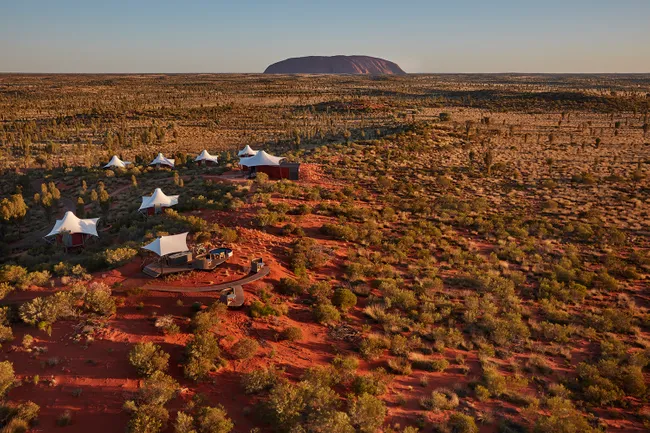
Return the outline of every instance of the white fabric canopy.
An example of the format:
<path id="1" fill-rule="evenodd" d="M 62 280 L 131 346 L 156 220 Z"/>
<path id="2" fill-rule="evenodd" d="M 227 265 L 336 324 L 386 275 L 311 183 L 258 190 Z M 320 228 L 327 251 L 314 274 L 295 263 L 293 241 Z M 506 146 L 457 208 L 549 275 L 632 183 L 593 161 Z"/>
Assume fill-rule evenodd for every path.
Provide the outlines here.
<path id="1" fill-rule="evenodd" d="M 279 166 L 282 159 L 286 159 L 283 157 L 278 157 L 270 155 L 263 150 L 257 152 L 254 156 L 246 158 L 240 158 L 240 164 L 248 167 L 261 166 Z"/>
<path id="2" fill-rule="evenodd" d="M 45 237 L 59 234 L 64 232 L 68 232 L 72 234 L 77 233 L 81 233 L 96 236 L 98 236 L 96 224 L 99 218 L 87 219 L 79 219 L 72 211 L 67 211 L 61 220 L 56 220 L 55 226 L 53 228 Z"/>
<path id="3" fill-rule="evenodd" d="M 126 166 L 131 164 L 131 162 L 124 161 L 120 160 L 117 156 L 114 155 L 111 159 L 104 167 L 105 168 L 115 167 L 120 168 L 125 168 Z"/>
<path id="4" fill-rule="evenodd" d="M 190 251 L 187 245 L 187 238 L 188 232 L 180 234 L 160 237 L 142 248 L 153 252 L 160 256 L 164 256 L 178 252 Z"/>
<path id="5" fill-rule="evenodd" d="M 165 157 L 164 157 L 162 153 L 159 153 L 157 156 L 149 165 L 167 165 L 173 168 L 174 166 L 174 159 L 169 159 Z"/>
<path id="6" fill-rule="evenodd" d="M 203 150 L 195 159 L 194 161 L 196 162 L 201 161 L 210 161 L 216 163 L 218 162 L 218 157 L 216 156 L 211 155 L 207 150 Z"/>
<path id="7" fill-rule="evenodd" d="M 254 155 L 258 153 L 258 151 L 254 150 L 248 145 L 246 145 L 242 150 L 238 152 L 238 156 L 242 157 L 243 156 L 250 156 Z"/>
<path id="8" fill-rule="evenodd" d="M 156 188 L 151 196 L 142 196 L 142 203 L 139 210 L 141 210 L 158 206 L 163 207 L 170 207 L 178 204 L 179 195 L 169 196 L 165 195 L 160 188 Z"/>

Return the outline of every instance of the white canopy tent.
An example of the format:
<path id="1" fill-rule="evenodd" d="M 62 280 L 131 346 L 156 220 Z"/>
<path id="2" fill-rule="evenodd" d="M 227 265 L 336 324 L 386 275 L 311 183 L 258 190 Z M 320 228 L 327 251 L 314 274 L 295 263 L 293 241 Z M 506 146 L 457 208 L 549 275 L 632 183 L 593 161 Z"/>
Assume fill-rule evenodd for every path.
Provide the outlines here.
<path id="1" fill-rule="evenodd" d="M 211 155 L 207 150 L 203 150 L 195 159 L 194 161 L 197 162 L 203 161 L 217 163 L 218 161 L 218 157 L 216 156 Z"/>
<path id="2" fill-rule="evenodd" d="M 259 151 L 254 150 L 248 145 L 246 145 L 242 150 L 238 152 L 238 156 L 241 157 L 248 157 L 256 155 L 258 152 Z"/>
<path id="3" fill-rule="evenodd" d="M 125 161 L 123 161 L 115 155 L 111 158 L 111 160 L 103 167 L 105 168 L 109 168 L 113 167 L 120 168 L 126 168 L 126 166 L 131 164 L 131 162 Z"/>
<path id="4" fill-rule="evenodd" d="M 188 232 L 180 234 L 160 237 L 142 248 L 153 252 L 162 257 L 173 253 L 189 251 L 187 244 L 187 238 Z"/>
<path id="5" fill-rule="evenodd" d="M 178 204 L 179 195 L 167 196 L 160 188 L 156 188 L 151 196 L 142 196 L 142 202 L 139 211 L 151 208 L 161 207 L 170 207 Z"/>
<path id="6" fill-rule="evenodd" d="M 253 156 L 245 158 L 240 158 L 240 165 L 249 167 L 264 166 L 279 166 L 282 159 L 286 159 L 283 157 L 277 157 L 269 154 L 262 150 L 263 151 L 259 151 Z"/>
<path id="7" fill-rule="evenodd" d="M 162 153 L 159 153 L 156 157 L 149 165 L 166 165 L 172 168 L 174 167 L 174 159 L 169 159 L 165 157 Z"/>
<path id="8" fill-rule="evenodd" d="M 97 227 L 97 222 L 100 218 L 86 219 L 80 219 L 72 211 L 67 211 L 62 219 L 56 221 L 52 230 L 45 237 L 57 235 L 63 233 L 67 233 L 74 234 L 78 233 L 95 236 L 98 236 Z"/>

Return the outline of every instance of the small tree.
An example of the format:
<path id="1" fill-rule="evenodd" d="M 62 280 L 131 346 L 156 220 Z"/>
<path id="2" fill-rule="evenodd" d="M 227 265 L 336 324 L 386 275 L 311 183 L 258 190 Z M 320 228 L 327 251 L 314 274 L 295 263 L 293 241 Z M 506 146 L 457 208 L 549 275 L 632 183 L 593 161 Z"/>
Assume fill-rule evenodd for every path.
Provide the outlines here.
<path id="1" fill-rule="evenodd" d="M 78 197 L 77 201 L 76 210 L 76 215 L 80 218 L 84 218 L 85 214 L 85 205 L 84 201 L 82 197 Z"/>
<path id="2" fill-rule="evenodd" d="M 228 433 L 234 428 L 234 423 L 229 419 L 226 410 L 221 406 L 216 407 L 204 407 L 200 409 L 196 419 L 196 423 L 198 426 L 198 431 L 201 433 Z"/>
<path id="3" fill-rule="evenodd" d="M 369 394 L 365 393 L 352 400 L 348 411 L 352 424 L 362 433 L 374 433 L 380 428 L 384 421 L 386 414 L 386 408 L 383 402 L 376 397 Z"/>
<path id="4" fill-rule="evenodd" d="M 484 154 L 484 158 L 483 156 L 486 171 L 488 176 L 492 175 L 491 174 L 492 167 L 493 163 L 493 154 L 492 149 L 488 149 Z"/>
<path id="5" fill-rule="evenodd" d="M 4 398 L 7 393 L 13 386 L 15 382 L 15 378 L 13 364 L 9 361 L 0 362 L 0 398 Z"/>
<path id="6" fill-rule="evenodd" d="M 250 359 L 254 357 L 259 348 L 257 341 L 251 338 L 241 338 L 238 342 L 234 344 L 231 351 L 235 358 L 242 360 Z"/>
<path id="7" fill-rule="evenodd" d="M 169 354 L 165 352 L 157 345 L 151 342 L 143 342 L 135 345 L 129 354 L 129 361 L 136 369 L 139 375 L 144 376 L 149 376 L 158 371 L 166 371 L 168 367 Z"/>
<path id="8" fill-rule="evenodd" d="M 339 322 L 341 318 L 339 311 L 332 305 L 327 303 L 320 303 L 315 306 L 313 311 L 315 318 L 319 323 L 324 324 L 329 324 Z"/>
<path id="9" fill-rule="evenodd" d="M 357 304 L 357 298 L 355 294 L 351 290 L 344 288 L 338 288 L 335 292 L 332 300 L 333 304 L 341 309 L 341 310 L 346 311 L 353 307 Z"/>

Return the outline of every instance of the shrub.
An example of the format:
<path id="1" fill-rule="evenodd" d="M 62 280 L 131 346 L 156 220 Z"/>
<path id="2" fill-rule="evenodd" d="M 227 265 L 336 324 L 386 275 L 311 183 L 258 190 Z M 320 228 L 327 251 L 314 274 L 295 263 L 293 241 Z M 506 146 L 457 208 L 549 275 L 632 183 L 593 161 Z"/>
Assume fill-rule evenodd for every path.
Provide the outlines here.
<path id="1" fill-rule="evenodd" d="M 0 342 L 5 342 L 13 340 L 13 332 L 9 320 L 8 316 L 9 312 L 9 307 L 0 307 Z"/>
<path id="2" fill-rule="evenodd" d="M 139 401 L 145 404 L 164 405 L 175 396 L 179 388 L 179 384 L 170 376 L 161 371 L 156 371 L 149 377 L 144 380 L 143 384 L 139 390 Z"/>
<path id="3" fill-rule="evenodd" d="M 176 415 L 176 419 L 174 423 L 174 433 L 197 433 L 194 427 L 194 418 L 190 415 L 180 411 Z"/>
<path id="4" fill-rule="evenodd" d="M 479 430 L 477 426 L 473 417 L 460 413 L 454 413 L 448 418 L 447 425 L 451 433 L 478 433 Z"/>
<path id="5" fill-rule="evenodd" d="M 234 357 L 241 360 L 251 359 L 255 355 L 259 348 L 259 345 L 257 341 L 251 338 L 243 338 L 236 342 L 232 347 L 231 351 Z"/>
<path id="6" fill-rule="evenodd" d="M 281 338 L 288 341 L 294 342 L 299 341 L 303 339 L 303 333 L 301 328 L 295 326 L 291 326 L 286 328 L 281 332 Z"/>
<path id="7" fill-rule="evenodd" d="M 545 405 L 548 409 L 548 415 L 541 415 L 537 420 L 534 427 L 534 433 L 578 432 L 583 433 L 595 433 L 601 430 L 593 428 L 582 414 L 574 408 L 572 402 L 561 397 L 552 397 L 546 400 Z"/>
<path id="8" fill-rule="evenodd" d="M 354 378 L 355 373 L 359 366 L 359 361 L 356 357 L 352 356 L 348 356 L 344 357 L 338 354 L 332 361 L 332 366 L 334 367 L 342 382 L 348 382 Z"/>
<path id="9" fill-rule="evenodd" d="M 227 306 L 220 302 L 215 302 L 210 307 L 205 310 L 197 312 L 192 319 L 191 326 L 195 333 L 199 333 L 211 330 L 215 326 L 220 323 L 227 310 Z"/>
<path id="10" fill-rule="evenodd" d="M 158 371 L 166 371 L 168 367 L 169 354 L 163 351 L 160 347 L 151 342 L 146 342 L 142 343 L 137 343 L 133 348 L 129 354 L 129 361 L 136 369 L 139 375 L 144 376 L 149 376 Z"/>
<path id="11" fill-rule="evenodd" d="M 341 310 L 346 311 L 353 307 L 357 304 L 357 297 L 353 292 L 348 289 L 344 288 L 336 288 L 332 301 L 333 304 L 341 309 Z"/>
<path id="12" fill-rule="evenodd" d="M 483 379 L 486 387 L 492 395 L 499 397 L 506 391 L 506 380 L 504 376 L 499 373 L 495 367 L 490 366 L 483 369 Z"/>
<path id="13" fill-rule="evenodd" d="M 2 433 L 23 433 L 29 431 L 31 426 L 37 423 L 37 420 L 40 409 L 38 405 L 30 401 L 17 404 L 12 402 L 8 402 L 4 405 L 0 406 L 0 418 L 3 426 Z"/>
<path id="14" fill-rule="evenodd" d="M 314 316 L 317 321 L 322 324 L 327 324 L 336 323 L 340 321 L 341 317 L 339 312 L 333 305 L 325 303 L 320 303 L 315 306 L 313 310 Z"/>
<path id="15" fill-rule="evenodd" d="M 30 325 L 35 326 L 41 323 L 50 324 L 55 323 L 59 316 L 59 313 L 56 305 L 49 298 L 43 297 L 38 297 L 22 304 L 19 309 L 19 315 L 21 319 L 24 322 Z"/>
<path id="16" fill-rule="evenodd" d="M 281 278 L 277 287 L 278 291 L 282 294 L 291 296 L 300 295 L 304 293 L 304 287 L 297 281 L 291 278 Z"/>
<path id="17" fill-rule="evenodd" d="M 4 398 L 7 393 L 13 386 L 15 382 L 15 378 L 13 364 L 9 361 L 2 361 L 0 364 L 0 398 Z"/>
<path id="18" fill-rule="evenodd" d="M 266 368 L 257 369 L 243 375 L 242 380 L 242 384 L 246 393 L 249 394 L 254 394 L 271 389 L 275 386 L 280 378 L 281 371 L 275 368 L 272 364 L 270 367 Z"/>
<path id="19" fill-rule="evenodd" d="M 352 425 L 356 427 L 361 433 L 374 433 L 380 428 L 384 421 L 386 414 L 386 408 L 383 402 L 371 394 L 366 393 L 360 395 L 352 400 L 348 411 Z"/>
<path id="20" fill-rule="evenodd" d="M 401 358 L 389 359 L 388 364 L 389 368 L 394 372 L 398 374 L 406 375 L 410 375 L 412 372 L 412 366 L 410 361 L 406 358 L 400 357 Z"/>
<path id="21" fill-rule="evenodd" d="M 204 407 L 199 410 L 195 420 L 198 427 L 198 431 L 201 433 L 228 433 L 232 430 L 234 426 L 233 422 L 229 419 L 225 410 L 222 406 L 217 407 Z"/>
<path id="22" fill-rule="evenodd" d="M 295 241 L 292 245 L 290 253 L 290 260 L 293 271 L 298 273 L 303 270 L 308 269 L 316 269 L 324 265 L 329 260 L 329 256 L 326 250 L 314 240 L 310 238 L 302 238 Z"/>
<path id="23" fill-rule="evenodd" d="M 442 358 L 435 358 L 433 359 L 415 359 L 413 362 L 413 367 L 420 370 L 436 372 L 443 372 L 449 367 L 449 363 L 446 359 Z"/>
<path id="24" fill-rule="evenodd" d="M 119 248 L 109 249 L 103 252 L 103 257 L 105 262 L 107 266 L 112 267 L 117 267 L 127 263 L 131 261 L 138 253 L 138 251 L 132 248 L 126 247 L 117 247 Z"/>
<path id="25" fill-rule="evenodd" d="M 455 408 L 459 405 L 459 399 L 457 394 L 448 389 L 444 388 L 438 388 L 432 392 L 430 397 L 422 400 L 421 403 L 422 406 L 427 409 L 436 411 L 443 410 L 451 410 Z"/>
<path id="26" fill-rule="evenodd" d="M 175 323 L 172 315 L 165 315 L 156 319 L 155 323 L 155 327 L 163 330 L 163 332 L 169 335 L 177 335 L 180 331 L 180 327 Z"/>
<path id="27" fill-rule="evenodd" d="M 377 359 L 381 356 L 388 345 L 385 339 L 379 337 L 369 336 L 361 341 L 359 349 L 361 356 L 365 359 L 369 360 L 373 360 Z"/>
<path id="28" fill-rule="evenodd" d="M 220 358 L 220 350 L 216 341 L 212 335 L 206 332 L 202 332 L 194 335 L 186 346 L 185 355 L 184 375 L 188 378 L 197 381 L 203 379 L 212 371 L 216 370 L 224 363 Z"/>
<path id="29" fill-rule="evenodd" d="M 92 283 L 89 287 L 84 299 L 84 308 L 88 311 L 103 316 L 110 316 L 116 313 L 116 306 L 115 301 L 111 296 L 111 290 L 103 283 Z"/>
<path id="30" fill-rule="evenodd" d="M 66 410 L 58 416 L 56 422 L 57 426 L 66 426 L 71 424 L 72 422 L 72 415 L 70 411 Z"/>
<path id="31" fill-rule="evenodd" d="M 384 394 L 386 391 L 389 380 L 389 376 L 384 369 L 380 368 L 367 375 L 360 375 L 355 377 L 352 383 L 352 388 L 355 394 L 360 395 L 366 393 L 377 396 Z"/>
<path id="32" fill-rule="evenodd" d="M 306 407 L 305 394 L 304 389 L 300 387 L 287 382 L 280 381 L 272 388 L 265 405 L 272 422 L 280 431 L 290 431 L 292 427 L 298 424 L 302 416 L 302 412 Z"/>
<path id="33" fill-rule="evenodd" d="M 256 300 L 251 304 L 250 313 L 253 318 L 257 318 L 269 316 L 281 316 L 287 312 L 287 308 L 284 304 L 274 301 L 269 293 L 261 289 L 260 294 L 261 301 Z"/>
<path id="34" fill-rule="evenodd" d="M 482 385 L 477 385 L 475 389 L 476 397 L 477 397 L 479 401 L 487 401 L 491 396 L 490 392 L 487 388 Z"/>
<path id="35" fill-rule="evenodd" d="M 148 404 L 137 406 L 129 402 L 127 402 L 124 406 L 132 412 L 132 416 L 127 426 L 127 433 L 156 433 L 162 431 L 165 427 L 169 418 L 169 413 L 164 407 L 152 404 Z"/>

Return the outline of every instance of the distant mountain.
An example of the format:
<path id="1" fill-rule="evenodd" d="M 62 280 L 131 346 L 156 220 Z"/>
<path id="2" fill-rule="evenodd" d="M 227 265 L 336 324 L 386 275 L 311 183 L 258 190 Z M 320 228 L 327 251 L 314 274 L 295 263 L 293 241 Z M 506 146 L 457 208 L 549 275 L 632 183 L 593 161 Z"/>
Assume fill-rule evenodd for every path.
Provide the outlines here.
<path id="1" fill-rule="evenodd" d="M 382 75 L 402 75 L 407 74 L 397 64 L 383 59 L 366 56 L 348 56 L 338 55 L 336 56 L 313 56 L 293 58 L 287 59 L 273 64 L 266 68 L 264 74 L 359 74 Z"/>

